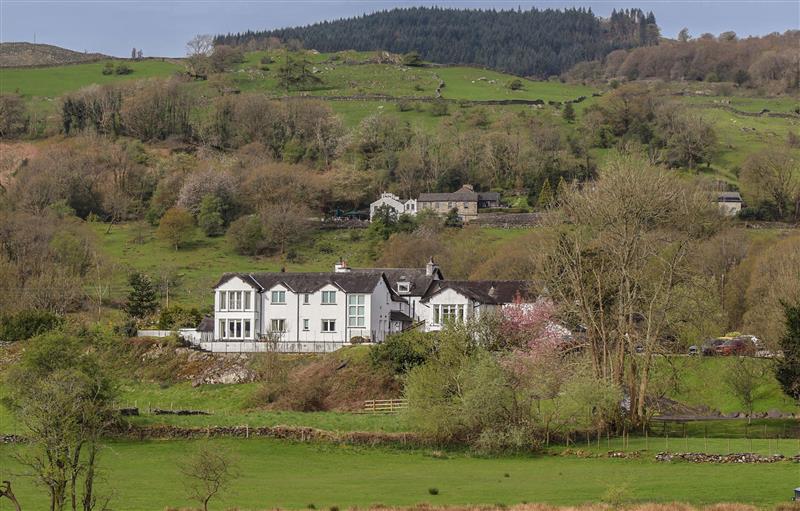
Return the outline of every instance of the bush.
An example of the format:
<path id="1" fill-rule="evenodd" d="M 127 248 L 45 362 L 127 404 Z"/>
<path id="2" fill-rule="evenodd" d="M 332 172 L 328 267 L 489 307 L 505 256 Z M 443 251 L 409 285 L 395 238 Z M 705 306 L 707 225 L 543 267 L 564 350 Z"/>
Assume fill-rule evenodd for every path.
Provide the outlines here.
<path id="1" fill-rule="evenodd" d="M 107 62 L 104 66 L 101 72 L 102 72 L 103 75 L 112 75 L 114 72 L 114 68 L 113 63 L 109 62 Z"/>
<path id="2" fill-rule="evenodd" d="M 413 110 L 413 105 L 411 101 L 407 100 L 401 100 L 397 102 L 397 110 L 400 112 L 405 112 Z"/>
<path id="3" fill-rule="evenodd" d="M 435 116 L 439 117 L 440 116 L 444 116 L 448 115 L 449 111 L 448 104 L 444 101 L 436 101 L 431 104 L 430 109 L 430 113 Z"/>
<path id="4" fill-rule="evenodd" d="M 439 494 L 439 490 L 437 488 L 433 487 L 428 489 L 428 493 L 431 495 L 437 495 Z"/>
<path id="5" fill-rule="evenodd" d="M 158 328 L 162 330 L 169 330 L 181 328 L 192 328 L 197 326 L 203 318 L 203 314 L 196 308 L 187 309 L 178 305 L 174 305 L 160 311 L 158 323 Z"/>
<path id="6" fill-rule="evenodd" d="M 254 215 L 249 215 L 240 218 L 233 222 L 228 229 L 227 236 L 237 254 L 244 255 L 257 255 L 264 247 L 264 236 L 262 224 L 258 216 Z"/>
<path id="7" fill-rule="evenodd" d="M 507 86 L 511 90 L 521 90 L 523 87 L 523 83 L 519 78 L 515 78 L 510 81 Z"/>
<path id="8" fill-rule="evenodd" d="M 133 69 L 123 63 L 122 63 L 118 65 L 117 66 L 115 70 L 115 74 L 120 75 L 127 75 L 133 73 Z"/>
<path id="9" fill-rule="evenodd" d="M 3 315 L 0 319 L 0 341 L 9 342 L 13 342 L 28 339 L 54 329 L 61 325 L 63 321 L 61 317 L 51 312 L 36 310 L 25 310 L 13 315 Z"/>
<path id="10" fill-rule="evenodd" d="M 390 335 L 383 343 L 373 346 L 370 354 L 374 365 L 381 365 L 389 367 L 395 373 L 400 374 L 426 362 L 433 348 L 432 336 L 423 332 L 412 330 L 411 331 Z"/>

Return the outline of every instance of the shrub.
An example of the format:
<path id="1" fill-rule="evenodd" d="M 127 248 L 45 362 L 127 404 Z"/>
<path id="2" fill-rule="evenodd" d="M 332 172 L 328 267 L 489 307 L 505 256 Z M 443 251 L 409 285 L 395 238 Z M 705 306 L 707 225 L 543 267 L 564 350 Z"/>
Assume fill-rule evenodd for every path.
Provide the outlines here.
<path id="1" fill-rule="evenodd" d="M 523 87 L 523 83 L 519 78 L 515 78 L 510 81 L 507 86 L 510 90 L 521 90 Z"/>
<path id="2" fill-rule="evenodd" d="M 264 237 L 263 228 L 259 217 L 255 215 L 248 215 L 240 218 L 233 222 L 228 229 L 227 236 L 237 254 L 246 255 L 257 255 L 264 247 Z"/>
<path id="3" fill-rule="evenodd" d="M 444 101 L 436 101 L 431 104 L 430 109 L 430 113 L 435 116 L 439 117 L 448 115 L 449 111 L 448 104 Z"/>
<path id="4" fill-rule="evenodd" d="M 428 489 L 428 493 L 431 495 L 438 495 L 439 493 L 439 492 L 438 488 L 433 487 Z"/>
<path id="5" fill-rule="evenodd" d="M 397 110 L 400 112 L 405 112 L 413 110 L 413 105 L 411 101 L 407 100 L 401 100 L 397 102 Z"/>
<path id="6" fill-rule="evenodd" d="M 9 342 L 13 342 L 28 339 L 54 329 L 58 327 L 63 321 L 61 317 L 51 312 L 36 310 L 25 310 L 13 315 L 3 315 L 0 319 L 0 341 Z"/>
<path id="7" fill-rule="evenodd" d="M 178 305 L 174 305 L 160 311 L 158 324 L 158 328 L 162 330 L 168 330 L 180 328 L 189 328 L 196 327 L 203 318 L 203 314 L 196 308 L 187 309 Z"/>
<path id="8" fill-rule="evenodd" d="M 120 63 L 115 69 L 115 74 L 120 75 L 127 75 L 132 73 L 133 69 L 123 63 Z"/>
<path id="9" fill-rule="evenodd" d="M 104 66 L 101 72 L 104 75 L 112 75 L 114 72 L 114 66 L 112 62 L 107 62 Z"/>
<path id="10" fill-rule="evenodd" d="M 425 363 L 433 348 L 432 336 L 423 332 L 412 330 L 411 331 L 390 335 L 384 342 L 373 347 L 370 353 L 373 364 L 387 366 L 396 374 L 404 373 L 414 367 Z"/>

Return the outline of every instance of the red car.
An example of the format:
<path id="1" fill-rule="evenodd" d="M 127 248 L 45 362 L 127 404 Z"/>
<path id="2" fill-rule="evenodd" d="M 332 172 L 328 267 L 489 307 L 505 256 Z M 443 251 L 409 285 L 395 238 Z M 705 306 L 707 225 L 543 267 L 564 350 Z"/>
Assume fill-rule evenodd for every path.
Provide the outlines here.
<path id="1" fill-rule="evenodd" d="M 716 353 L 719 355 L 750 355 L 754 354 L 754 346 L 752 342 L 745 339 L 736 338 L 727 341 L 716 347 Z"/>

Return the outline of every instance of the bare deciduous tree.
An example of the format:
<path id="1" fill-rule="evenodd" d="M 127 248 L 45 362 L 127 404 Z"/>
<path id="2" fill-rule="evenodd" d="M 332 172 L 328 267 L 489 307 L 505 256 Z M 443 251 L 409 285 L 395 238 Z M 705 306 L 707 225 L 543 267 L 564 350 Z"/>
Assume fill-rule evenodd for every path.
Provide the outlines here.
<path id="1" fill-rule="evenodd" d="M 201 443 L 194 452 L 185 458 L 180 465 L 180 470 L 185 477 L 186 490 L 189 498 L 200 503 L 204 511 L 208 511 L 209 502 L 214 498 L 225 492 L 229 488 L 230 484 L 238 475 L 235 459 L 224 451 L 207 443 Z"/>
<path id="2" fill-rule="evenodd" d="M 542 272 L 547 287 L 569 316 L 586 327 L 586 338 L 596 376 L 627 389 L 630 396 L 632 421 L 645 420 L 645 403 L 653 357 L 659 352 L 680 290 L 693 286 L 693 272 L 689 260 L 695 244 L 714 232 L 719 218 L 703 193 L 688 188 L 662 168 L 649 164 L 640 157 L 626 156 L 610 162 L 599 180 L 583 190 L 575 190 L 563 197 L 563 205 L 554 217 L 556 234 Z"/>
<path id="3" fill-rule="evenodd" d="M 10 500 L 14 507 L 15 511 L 21 511 L 21 506 L 18 501 L 12 490 L 11 485 L 11 481 L 5 479 L 0 486 L 0 498 L 4 497 Z"/>

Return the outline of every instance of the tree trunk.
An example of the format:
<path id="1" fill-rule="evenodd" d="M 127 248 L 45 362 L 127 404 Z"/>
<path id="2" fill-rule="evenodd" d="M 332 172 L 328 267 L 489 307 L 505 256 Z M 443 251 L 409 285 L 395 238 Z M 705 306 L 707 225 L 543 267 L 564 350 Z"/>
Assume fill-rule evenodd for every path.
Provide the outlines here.
<path id="1" fill-rule="evenodd" d="M 2 486 L 0 486 L 0 498 L 5 497 L 10 500 L 14 507 L 14 511 L 21 511 L 21 507 L 12 490 L 10 481 L 7 480 L 2 482 Z"/>

